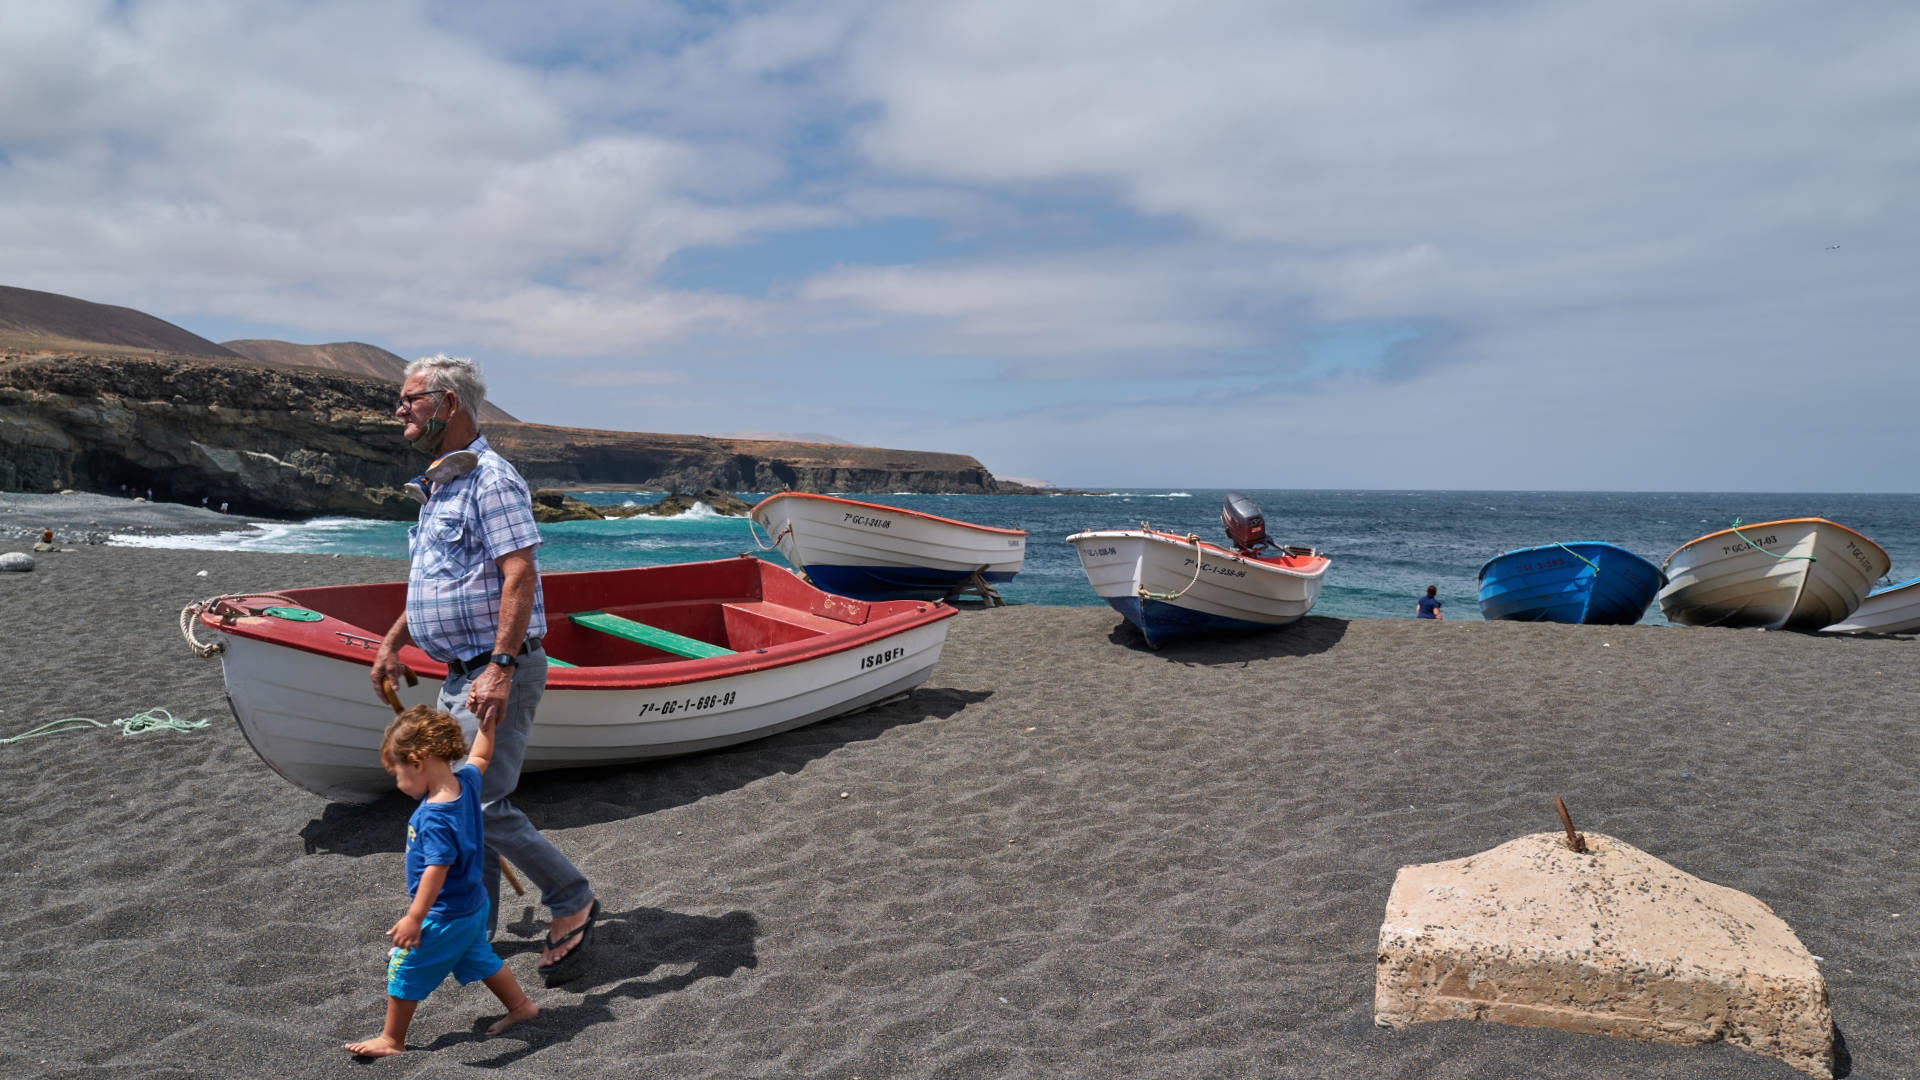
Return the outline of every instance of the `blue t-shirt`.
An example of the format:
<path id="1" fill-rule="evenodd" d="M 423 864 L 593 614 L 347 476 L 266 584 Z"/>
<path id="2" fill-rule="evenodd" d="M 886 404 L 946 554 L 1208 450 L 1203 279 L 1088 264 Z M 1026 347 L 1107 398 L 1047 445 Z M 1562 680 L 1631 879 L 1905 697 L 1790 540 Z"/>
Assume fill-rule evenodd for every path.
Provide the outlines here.
<path id="1" fill-rule="evenodd" d="M 488 903 L 481 873 L 483 831 L 480 789 L 482 776 L 472 764 L 464 764 L 453 772 L 461 787 L 460 798 L 446 802 L 421 801 L 409 821 L 406 854 L 408 895 L 416 895 L 422 874 L 428 866 L 450 866 L 445 883 L 427 916 L 438 918 L 450 918 L 470 914 Z"/>
<path id="2" fill-rule="evenodd" d="M 1430 619 L 1436 618 L 1436 612 L 1443 606 L 1437 598 L 1423 596 L 1417 600 L 1417 618 Z"/>

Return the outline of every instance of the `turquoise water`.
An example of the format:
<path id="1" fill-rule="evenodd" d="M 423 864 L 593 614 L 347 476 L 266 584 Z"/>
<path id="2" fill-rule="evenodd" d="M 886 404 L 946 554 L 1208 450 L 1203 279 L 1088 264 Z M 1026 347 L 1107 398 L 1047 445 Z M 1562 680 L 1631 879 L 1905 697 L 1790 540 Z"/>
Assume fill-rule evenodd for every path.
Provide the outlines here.
<path id="1" fill-rule="evenodd" d="M 1658 564 L 1681 543 L 1732 524 L 1816 515 L 1838 521 L 1882 545 L 1893 559 L 1893 581 L 1920 575 L 1920 495 L 1248 490 L 1264 511 L 1268 532 L 1276 541 L 1316 546 L 1333 560 L 1316 614 L 1344 617 L 1408 617 L 1427 584 L 1436 585 L 1450 618 L 1478 618 L 1475 577 L 1482 562 L 1509 549 L 1559 541 L 1594 540 L 1615 543 Z M 1180 491 L 1130 491 L 1098 496 L 868 495 L 855 498 L 992 526 L 1025 528 L 1030 534 L 1025 568 L 1001 593 L 1016 604 L 1097 605 L 1066 536 L 1083 529 L 1133 527 L 1144 521 L 1161 530 L 1225 542 L 1218 518 L 1225 491 L 1194 488 Z M 696 512 L 680 516 L 543 525 L 542 567 L 555 571 L 663 564 L 731 556 L 747 550 L 781 563 L 778 554 L 757 552 L 744 519 Z M 271 524 L 235 534 L 138 540 L 163 546 L 405 557 L 404 523 L 325 518 L 297 524 Z M 657 495 L 588 492 L 580 497 L 597 505 L 656 501 Z M 1643 621 L 1663 622 L 1656 603 Z"/>

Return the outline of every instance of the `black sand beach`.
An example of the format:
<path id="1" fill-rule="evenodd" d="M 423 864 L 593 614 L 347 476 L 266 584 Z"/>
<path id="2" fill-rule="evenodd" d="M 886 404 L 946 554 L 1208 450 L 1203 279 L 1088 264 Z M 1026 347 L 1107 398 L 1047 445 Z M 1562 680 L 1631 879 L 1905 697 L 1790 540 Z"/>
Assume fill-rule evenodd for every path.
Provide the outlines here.
<path id="1" fill-rule="evenodd" d="M 1314 619 L 1260 638 L 1148 651 L 1105 609 L 1032 607 L 963 612 L 931 682 L 902 702 L 721 752 L 656 764 L 527 777 L 517 801 L 594 879 L 605 909 L 581 978 L 545 989 L 534 971 L 544 920 L 527 900 L 508 902 L 498 949 L 533 994 L 543 1015 L 490 1040 L 476 1033 L 496 1005 L 481 986 L 442 988 L 418 1012 L 409 1055 L 358 1064 L 338 1046 L 379 1028 L 386 929 L 403 908 L 404 799 L 333 806 L 282 781 L 252 753 L 228 716 L 218 662 L 191 657 L 175 625 L 182 604 L 223 592 L 400 577 L 394 561 L 80 546 L 0 579 L 0 604 L 15 643 L 0 736 L 70 715 L 109 720 L 156 706 L 214 725 L 197 733 L 71 734 L 0 746 L 0 936 L 0 1074 L 9 1077 L 448 1076 L 485 1068 L 538 1077 L 1797 1077 L 1786 1065 L 1723 1045 L 1683 1048 L 1467 1022 L 1382 1030 L 1371 1025 L 1375 937 L 1397 867 L 1469 854 L 1556 825 L 1551 798 L 1564 795 L 1578 823 L 1770 904 L 1821 960 L 1853 1077 L 1920 1075 L 1912 704 L 1920 687 L 1913 638 L 1853 639 L 1745 631 Z"/>

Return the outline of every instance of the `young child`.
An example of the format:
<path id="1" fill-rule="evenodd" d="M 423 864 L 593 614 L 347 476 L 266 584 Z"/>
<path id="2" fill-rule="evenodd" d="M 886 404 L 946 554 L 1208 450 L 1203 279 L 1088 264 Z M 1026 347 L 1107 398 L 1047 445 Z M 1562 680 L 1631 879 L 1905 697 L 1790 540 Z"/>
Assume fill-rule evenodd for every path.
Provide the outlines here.
<path id="1" fill-rule="evenodd" d="M 405 861 L 412 902 L 405 915 L 386 932 L 393 944 L 387 969 L 389 994 L 384 1029 L 378 1036 L 344 1046 L 354 1054 L 378 1057 L 404 1052 L 407 1029 L 419 1003 L 451 973 L 463 984 L 482 980 L 509 1012 L 486 1030 L 490 1036 L 539 1012 L 490 946 L 487 933 L 488 901 L 481 874 L 483 832 L 480 801 L 481 775 L 488 766 L 495 744 L 491 730 L 481 729 L 469 752 L 458 724 L 451 715 L 423 705 L 404 710 L 387 728 L 381 750 L 382 765 L 394 776 L 399 790 L 421 800 L 409 822 Z M 464 754 L 467 763 L 453 769 Z"/>

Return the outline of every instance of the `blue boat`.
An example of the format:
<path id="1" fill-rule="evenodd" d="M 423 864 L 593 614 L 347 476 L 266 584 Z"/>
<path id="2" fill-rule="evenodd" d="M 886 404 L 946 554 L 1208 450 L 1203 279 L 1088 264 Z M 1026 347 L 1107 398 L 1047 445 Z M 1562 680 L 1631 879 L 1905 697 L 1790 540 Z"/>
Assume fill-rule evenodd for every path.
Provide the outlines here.
<path id="1" fill-rule="evenodd" d="M 1666 575 L 1650 561 L 1609 543 L 1587 541 L 1549 544 L 1510 551 L 1487 561 L 1479 571 L 1479 606 L 1485 619 L 1621 625 L 1637 623 L 1659 590 L 1667 584 Z"/>

